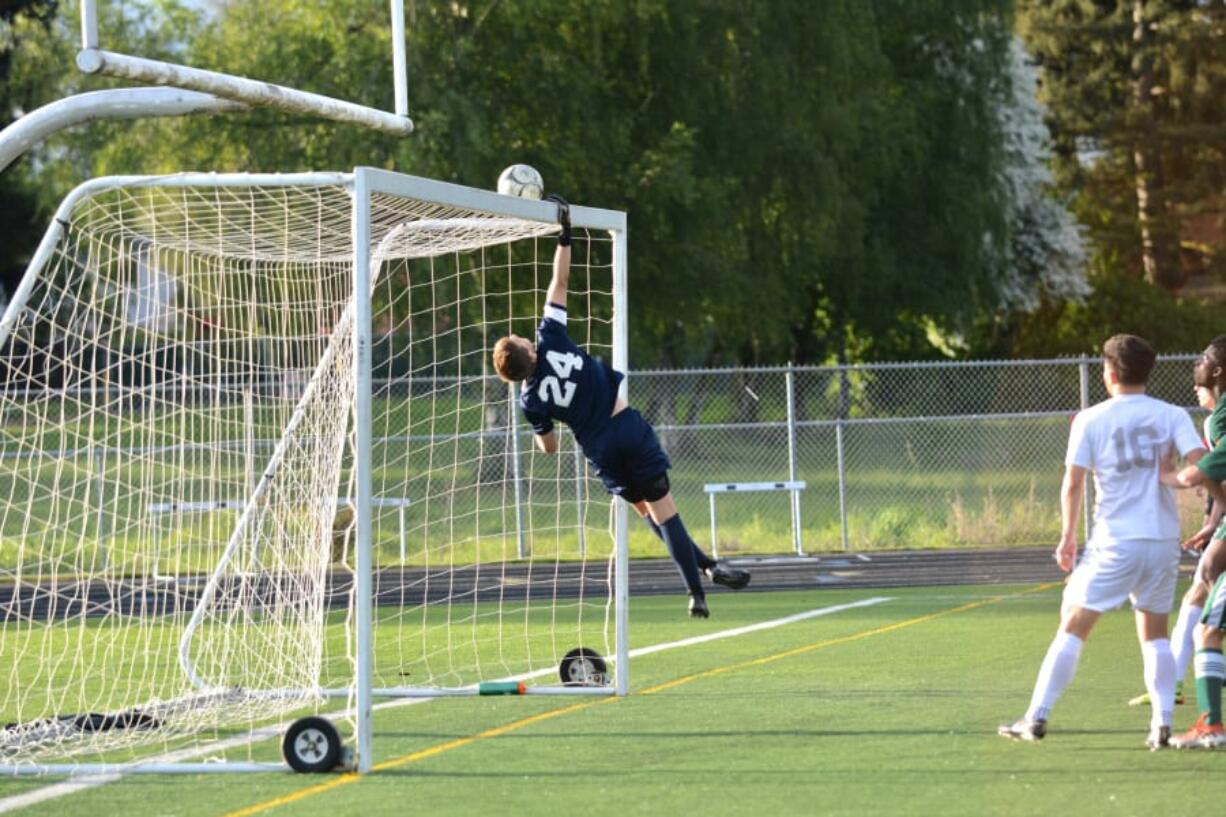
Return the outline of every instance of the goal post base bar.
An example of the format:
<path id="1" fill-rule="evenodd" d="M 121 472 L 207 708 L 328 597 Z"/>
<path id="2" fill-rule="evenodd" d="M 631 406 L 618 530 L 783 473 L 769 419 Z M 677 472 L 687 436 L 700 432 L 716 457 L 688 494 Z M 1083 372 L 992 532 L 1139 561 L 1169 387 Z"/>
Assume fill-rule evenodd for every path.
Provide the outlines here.
<path id="1" fill-rule="evenodd" d="M 291 772 L 288 764 L 277 762 L 258 763 L 254 762 L 238 763 L 234 762 L 172 763 L 144 763 L 136 762 L 121 764 L 93 763 L 87 764 L 58 764 L 0 765 L 0 777 L 53 776 L 69 776 L 73 777 L 123 775 L 150 773 L 155 774 L 199 774 L 267 772 Z"/>
<path id="2" fill-rule="evenodd" d="M 519 694 L 533 696 L 613 696 L 618 693 L 614 686 L 600 686 L 596 687 L 551 685 L 549 686 L 525 686 L 523 693 L 501 692 L 494 693 L 488 692 L 482 693 L 478 686 L 440 688 L 412 687 L 377 688 L 371 690 L 372 697 L 387 698 L 417 698 L 424 699 L 450 697 L 473 697 L 494 694 Z M 322 695 L 331 698 L 347 698 L 351 693 L 350 689 L 322 689 Z M 517 682 L 502 682 L 514 685 Z"/>

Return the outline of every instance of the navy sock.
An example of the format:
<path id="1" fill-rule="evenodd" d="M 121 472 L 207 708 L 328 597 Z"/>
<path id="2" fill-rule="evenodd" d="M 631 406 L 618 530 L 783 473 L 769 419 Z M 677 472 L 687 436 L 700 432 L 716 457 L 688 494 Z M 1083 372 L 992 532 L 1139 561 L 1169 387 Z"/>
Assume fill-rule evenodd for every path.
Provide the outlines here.
<path id="1" fill-rule="evenodd" d="M 715 566 L 716 561 L 707 556 L 690 538 L 687 531 L 686 539 L 689 541 L 693 551 L 695 561 L 700 572 L 704 571 Z M 655 522 L 650 515 L 642 517 L 644 521 L 658 538 L 667 545 L 668 541 L 661 529 Z"/>
<path id="2" fill-rule="evenodd" d="M 687 532 L 678 513 L 669 519 L 659 528 L 661 537 L 668 547 L 670 554 L 675 562 L 690 593 L 699 596 L 705 595 L 703 591 L 699 571 L 699 563 L 695 553 L 700 553 Z"/>

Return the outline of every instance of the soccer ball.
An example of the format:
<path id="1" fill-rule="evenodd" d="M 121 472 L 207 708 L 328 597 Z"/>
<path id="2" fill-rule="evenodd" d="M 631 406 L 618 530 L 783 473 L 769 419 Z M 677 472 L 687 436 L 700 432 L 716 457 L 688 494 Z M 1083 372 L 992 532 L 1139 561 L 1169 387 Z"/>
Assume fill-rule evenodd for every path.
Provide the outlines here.
<path id="1" fill-rule="evenodd" d="M 539 172 L 534 168 L 525 164 L 514 164 L 503 170 L 498 179 L 497 190 L 499 194 L 538 200 L 542 197 L 544 188 L 543 180 Z"/>

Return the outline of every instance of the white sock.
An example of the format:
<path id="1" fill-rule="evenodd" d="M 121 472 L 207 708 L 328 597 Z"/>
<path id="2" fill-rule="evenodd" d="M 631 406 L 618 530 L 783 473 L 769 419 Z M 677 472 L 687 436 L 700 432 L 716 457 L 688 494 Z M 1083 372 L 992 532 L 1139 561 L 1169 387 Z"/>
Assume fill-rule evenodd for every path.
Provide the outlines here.
<path id="1" fill-rule="evenodd" d="M 1226 659 L 1221 651 L 1211 650 L 1197 652 L 1195 659 L 1195 672 L 1197 678 L 1206 677 L 1214 677 L 1222 679 L 1226 683 Z"/>
<path id="2" fill-rule="evenodd" d="M 1071 681 L 1075 674 L 1083 644 L 1082 640 L 1068 632 L 1060 632 L 1053 640 L 1041 666 L 1026 716 L 1030 720 L 1046 720 L 1052 708 L 1065 688 Z"/>
<path id="3" fill-rule="evenodd" d="M 1177 682 L 1184 678 L 1195 651 L 1193 637 L 1196 626 L 1203 611 L 1202 607 L 1185 604 L 1181 606 L 1176 623 L 1171 635 L 1171 648 L 1175 664 L 1175 678 Z"/>
<path id="4" fill-rule="evenodd" d="M 1175 681 L 1175 662 L 1172 654 L 1170 641 L 1166 638 L 1142 642 L 1141 649 L 1143 659 L 1145 684 L 1150 697 L 1152 710 L 1151 727 L 1170 726 L 1173 712 Z"/>

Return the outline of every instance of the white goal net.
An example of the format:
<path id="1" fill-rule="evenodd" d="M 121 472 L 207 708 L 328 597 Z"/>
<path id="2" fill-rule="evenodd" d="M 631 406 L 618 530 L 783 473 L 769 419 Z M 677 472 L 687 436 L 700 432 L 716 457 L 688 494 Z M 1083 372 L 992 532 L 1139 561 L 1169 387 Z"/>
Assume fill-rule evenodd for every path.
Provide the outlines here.
<path id="1" fill-rule="evenodd" d="M 371 360 L 370 511 L 357 506 L 354 434 L 355 376 L 355 187 L 351 173 L 267 177 L 189 176 L 98 180 L 70 197 L 0 325 L 0 766 L 123 762 L 162 755 L 252 758 L 244 732 L 296 713 L 331 713 L 355 702 L 355 667 L 365 654 L 374 687 L 383 694 L 449 694 L 501 679 L 555 685 L 558 661 L 579 645 L 612 656 L 614 564 L 609 505 L 568 438 L 561 456 L 535 454 L 506 387 L 490 372 L 490 347 L 508 331 L 530 336 L 540 313 L 557 229 L 546 206 L 471 191 L 464 204 L 379 192 L 369 196 Z M 575 244 L 570 332 L 596 355 L 612 354 L 613 242 L 608 231 L 579 229 Z M 355 518 L 369 512 L 374 633 L 367 648 L 356 637 Z M 451 187 L 395 176 L 426 191 Z"/>

